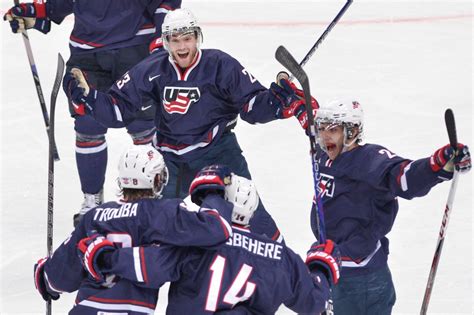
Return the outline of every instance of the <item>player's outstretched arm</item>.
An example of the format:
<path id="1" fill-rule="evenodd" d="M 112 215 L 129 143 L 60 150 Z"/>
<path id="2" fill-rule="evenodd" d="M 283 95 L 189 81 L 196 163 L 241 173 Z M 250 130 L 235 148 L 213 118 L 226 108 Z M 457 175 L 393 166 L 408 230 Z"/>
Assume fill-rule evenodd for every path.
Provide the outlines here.
<path id="1" fill-rule="evenodd" d="M 110 94 L 101 92 L 93 88 L 87 80 L 87 73 L 78 68 L 73 68 L 68 73 L 67 71 L 63 79 L 63 89 L 69 101 L 72 111 L 79 116 L 89 115 L 93 117 L 102 124 L 108 127 L 115 128 L 122 128 L 135 118 L 134 113 L 139 110 L 140 106 L 133 106 L 133 99 L 129 102 L 122 98 L 114 97 Z M 116 84 L 121 84 L 119 79 Z M 141 103 L 136 101 L 135 104 Z"/>

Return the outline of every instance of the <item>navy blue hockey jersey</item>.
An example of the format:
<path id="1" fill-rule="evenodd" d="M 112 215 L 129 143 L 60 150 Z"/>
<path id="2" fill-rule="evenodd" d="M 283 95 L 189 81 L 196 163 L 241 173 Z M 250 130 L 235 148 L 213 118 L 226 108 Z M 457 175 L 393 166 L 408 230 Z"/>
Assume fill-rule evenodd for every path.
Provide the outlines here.
<path id="1" fill-rule="evenodd" d="M 53 254 L 44 267 L 45 277 L 50 288 L 58 292 L 71 292 L 79 289 L 76 299 L 75 305 L 69 314 L 97 314 L 98 310 L 112 310 L 126 312 L 133 314 L 153 313 L 157 301 L 158 290 L 139 288 L 129 281 L 123 280 L 117 282 L 111 281 L 106 285 L 98 285 L 91 279 L 87 277 L 77 253 L 76 244 L 83 238 L 95 233 L 100 233 L 113 242 L 123 247 L 130 247 L 159 242 L 165 242 L 180 246 L 188 245 L 193 246 L 209 246 L 224 242 L 231 235 L 232 230 L 229 224 L 233 207 L 231 203 L 216 195 L 208 195 L 204 201 L 199 212 L 188 211 L 181 199 L 142 199 L 138 201 L 126 203 L 109 202 L 92 209 L 85 215 L 71 235 Z"/>
<path id="2" fill-rule="evenodd" d="M 327 237 L 338 244 L 342 257 L 342 265 L 341 276 L 362 274 L 386 264 L 389 251 L 389 241 L 385 236 L 391 229 L 398 211 L 398 204 L 397 197 L 408 199 L 426 195 L 432 187 L 441 182 L 452 178 L 452 173 L 441 171 L 436 173 L 431 170 L 428 158 L 413 161 L 398 156 L 382 146 L 371 144 L 365 144 L 340 155 L 333 161 L 328 158 L 327 154 L 321 151 L 320 168 L 320 191 L 322 198 Z M 311 222 L 313 233 L 317 236 L 315 221 L 316 215 L 314 205 L 311 214 Z"/>
<path id="3" fill-rule="evenodd" d="M 161 36 L 161 26 L 167 12 L 180 7 L 182 0 L 99 0 L 47 0 L 47 16 L 59 25 L 67 15 L 74 14 L 74 26 L 70 38 L 70 48 L 72 53 L 77 53 L 119 48 L 149 43 L 155 38 Z"/>
<path id="4" fill-rule="evenodd" d="M 172 60 L 166 52 L 151 55 L 130 70 L 106 93 L 97 92 L 95 104 L 91 104 L 92 111 L 88 111 L 96 120 L 108 127 L 121 127 L 134 119 L 135 113 L 141 110 L 142 98 L 146 97 L 154 100 L 158 107 L 155 119 L 157 129 L 156 146 L 169 160 L 189 161 L 205 153 L 208 148 L 218 141 L 224 131 L 234 125 L 239 114 L 242 119 L 250 123 L 264 123 L 276 119 L 276 107 L 270 102 L 270 92 L 264 87 L 235 59 L 222 51 L 212 49 L 198 50 L 197 60 L 185 70 L 179 68 Z"/>
<path id="5" fill-rule="evenodd" d="M 250 314 L 274 314 L 282 303 L 297 313 L 318 314 L 324 310 L 329 296 L 329 285 L 326 278 L 316 270 L 312 275 L 300 257 L 283 244 L 275 242 L 266 237 L 251 233 L 248 229 L 233 225 L 233 235 L 226 243 L 212 249 L 182 248 L 164 244 L 155 246 L 128 248 L 115 251 L 108 260 L 110 265 L 107 271 L 136 282 L 147 288 L 158 288 L 166 282 L 173 281 L 170 287 L 167 314 L 212 314 L 237 307 L 245 310 Z"/>

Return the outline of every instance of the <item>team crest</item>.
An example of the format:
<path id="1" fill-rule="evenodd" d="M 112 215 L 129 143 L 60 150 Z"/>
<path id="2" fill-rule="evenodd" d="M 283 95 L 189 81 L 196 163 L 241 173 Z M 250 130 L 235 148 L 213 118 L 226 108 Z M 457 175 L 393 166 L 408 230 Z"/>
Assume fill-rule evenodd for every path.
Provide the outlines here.
<path id="1" fill-rule="evenodd" d="M 175 113 L 182 114 L 186 114 L 190 106 L 195 102 L 199 101 L 200 97 L 200 93 L 199 88 L 195 87 L 185 88 L 187 87 L 165 87 L 164 92 L 163 106 L 166 111 L 171 114 Z"/>
<path id="2" fill-rule="evenodd" d="M 333 176 L 321 173 L 320 176 L 319 189 L 319 194 L 321 198 L 325 196 L 329 197 L 333 197 L 334 196 L 335 186 L 334 178 Z"/>

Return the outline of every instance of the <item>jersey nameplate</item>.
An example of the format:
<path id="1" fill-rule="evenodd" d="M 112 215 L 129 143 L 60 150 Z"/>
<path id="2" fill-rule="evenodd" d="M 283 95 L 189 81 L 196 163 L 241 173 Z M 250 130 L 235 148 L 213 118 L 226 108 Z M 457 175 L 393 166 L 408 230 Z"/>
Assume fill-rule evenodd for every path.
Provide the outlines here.
<path id="1" fill-rule="evenodd" d="M 138 204 L 136 203 L 127 203 L 118 208 L 96 208 L 94 218 L 94 220 L 101 221 L 110 221 L 108 220 L 119 218 L 136 216 L 137 212 Z"/>
<path id="2" fill-rule="evenodd" d="M 278 260 L 281 260 L 282 245 L 272 243 L 268 243 L 253 239 L 245 235 L 239 234 L 234 231 L 233 235 L 228 240 L 225 245 L 240 247 L 254 254 L 261 256 Z"/>

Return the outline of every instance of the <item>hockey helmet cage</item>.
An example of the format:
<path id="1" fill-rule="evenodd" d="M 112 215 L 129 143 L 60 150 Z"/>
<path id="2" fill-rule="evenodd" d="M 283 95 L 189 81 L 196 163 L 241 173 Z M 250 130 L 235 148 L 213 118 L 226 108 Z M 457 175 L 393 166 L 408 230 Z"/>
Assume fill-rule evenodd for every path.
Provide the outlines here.
<path id="1" fill-rule="evenodd" d="M 364 123 L 363 121 L 364 115 L 362 107 L 358 101 L 352 98 L 347 98 L 343 99 L 335 99 L 324 104 L 318 109 L 316 116 L 316 128 L 321 124 L 342 125 L 344 128 L 346 134 L 347 140 L 353 143 L 362 141 L 363 135 L 363 127 Z M 354 130 L 356 126 L 358 128 L 358 132 L 354 139 Z"/>
<path id="2" fill-rule="evenodd" d="M 199 48 L 203 38 L 201 29 L 197 20 L 194 15 L 190 10 L 185 8 L 182 8 L 167 12 L 162 25 L 162 38 L 165 49 L 169 51 L 169 37 L 172 35 L 183 35 L 188 34 L 192 32 L 196 35 L 197 43 L 197 48 Z"/>

